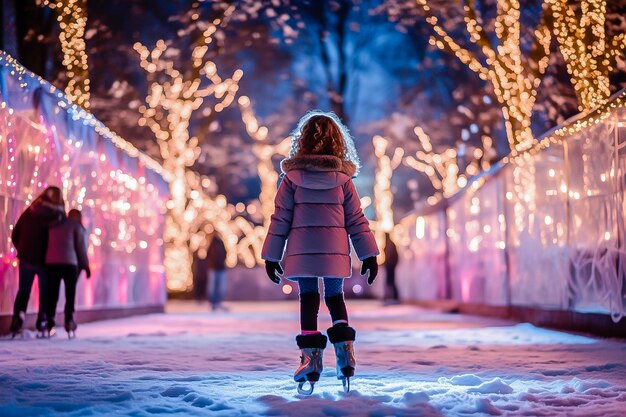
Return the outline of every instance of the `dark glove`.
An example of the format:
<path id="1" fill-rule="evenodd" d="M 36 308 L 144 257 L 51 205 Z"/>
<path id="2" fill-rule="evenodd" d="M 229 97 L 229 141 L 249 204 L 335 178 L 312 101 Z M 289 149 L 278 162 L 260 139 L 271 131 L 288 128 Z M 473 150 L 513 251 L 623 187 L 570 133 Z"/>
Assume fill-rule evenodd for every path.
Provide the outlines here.
<path id="1" fill-rule="evenodd" d="M 89 279 L 91 276 L 91 271 L 89 267 L 85 267 L 87 268 L 84 268 L 86 274 L 86 278 Z"/>
<path id="2" fill-rule="evenodd" d="M 281 279 L 277 274 L 277 272 L 282 275 L 283 271 L 279 263 L 279 262 L 272 261 L 266 260 L 265 265 L 266 272 L 271 281 L 278 285 L 281 281 Z"/>
<path id="3" fill-rule="evenodd" d="M 366 271 L 370 270 L 369 271 L 369 275 L 367 281 L 370 286 L 372 285 L 377 275 L 378 271 L 378 266 L 375 255 L 367 258 L 362 261 L 362 266 L 360 272 L 361 275 L 365 275 Z"/>

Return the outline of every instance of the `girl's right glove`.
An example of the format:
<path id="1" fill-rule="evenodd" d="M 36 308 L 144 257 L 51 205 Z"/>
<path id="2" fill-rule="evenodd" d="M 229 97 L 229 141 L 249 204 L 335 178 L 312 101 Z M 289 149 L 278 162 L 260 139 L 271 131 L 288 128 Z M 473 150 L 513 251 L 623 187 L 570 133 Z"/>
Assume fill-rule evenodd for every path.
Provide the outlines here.
<path id="1" fill-rule="evenodd" d="M 369 269 L 369 275 L 367 281 L 370 286 L 372 285 L 377 275 L 378 271 L 378 266 L 375 255 L 367 258 L 362 261 L 362 266 L 360 272 L 361 275 L 365 275 L 365 274 Z"/>
<path id="2" fill-rule="evenodd" d="M 265 262 L 265 266 L 266 272 L 271 281 L 278 285 L 281 281 L 281 279 L 276 273 L 283 275 L 283 271 L 279 263 L 279 262 L 272 261 L 266 260 Z"/>

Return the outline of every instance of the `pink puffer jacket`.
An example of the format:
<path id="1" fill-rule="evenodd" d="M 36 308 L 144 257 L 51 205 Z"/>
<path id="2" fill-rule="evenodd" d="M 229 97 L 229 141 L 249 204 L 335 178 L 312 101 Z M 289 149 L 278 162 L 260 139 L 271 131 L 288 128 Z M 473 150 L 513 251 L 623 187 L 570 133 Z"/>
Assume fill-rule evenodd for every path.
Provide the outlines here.
<path id="1" fill-rule="evenodd" d="M 308 277 L 333 277 L 342 278 L 351 276 L 351 265 L 349 236 L 359 260 L 380 254 L 368 222 L 361 209 L 358 195 L 351 178 L 355 171 L 355 167 L 352 163 L 333 156 L 319 155 L 292 157 L 283 161 L 281 167 L 285 175 L 279 187 L 275 200 L 275 211 L 271 218 L 271 223 L 262 250 L 262 259 L 276 261 L 283 260 L 285 278 Z"/>

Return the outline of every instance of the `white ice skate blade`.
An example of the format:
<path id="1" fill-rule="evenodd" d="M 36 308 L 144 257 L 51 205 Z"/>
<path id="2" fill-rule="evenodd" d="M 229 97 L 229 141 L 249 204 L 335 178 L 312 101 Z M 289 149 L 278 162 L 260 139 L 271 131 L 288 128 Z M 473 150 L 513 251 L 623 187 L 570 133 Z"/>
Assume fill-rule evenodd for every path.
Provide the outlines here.
<path id="1" fill-rule="evenodd" d="M 350 391 L 350 378 L 348 377 L 341 379 L 342 381 L 344 393 L 345 391 L 346 393 Z"/>

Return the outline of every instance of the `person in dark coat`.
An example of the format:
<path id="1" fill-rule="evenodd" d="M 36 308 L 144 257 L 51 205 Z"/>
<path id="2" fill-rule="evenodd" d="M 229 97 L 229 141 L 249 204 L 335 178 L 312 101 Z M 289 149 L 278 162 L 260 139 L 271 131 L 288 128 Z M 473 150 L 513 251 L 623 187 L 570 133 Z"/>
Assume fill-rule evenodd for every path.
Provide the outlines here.
<path id="1" fill-rule="evenodd" d="M 49 228 L 48 239 L 48 246 L 46 256 L 46 269 L 48 284 L 48 295 L 46 312 L 47 322 L 46 328 L 50 335 L 56 325 L 55 318 L 61 281 L 64 280 L 65 294 L 65 329 L 71 337 L 77 326 L 74 319 L 76 288 L 80 272 L 85 269 L 87 278 L 91 278 L 87 252 L 87 233 L 82 224 L 82 215 L 79 210 L 73 209 L 68 213 L 68 217 L 61 222 Z"/>
<path id="2" fill-rule="evenodd" d="M 46 275 L 45 260 L 48 238 L 48 227 L 53 224 L 65 219 L 64 204 L 61 191 L 58 187 L 51 186 L 46 188 L 20 216 L 12 231 L 11 239 L 17 251 L 17 257 L 19 261 L 19 288 L 15 300 L 10 331 L 15 335 L 22 329 L 34 279 L 37 275 L 39 286 L 39 310 L 35 327 L 42 332 L 45 328 Z"/>
<path id="3" fill-rule="evenodd" d="M 386 277 L 385 300 L 389 300 L 394 303 L 400 302 L 397 288 L 395 281 L 395 272 L 399 259 L 396 245 L 394 243 L 391 239 L 389 233 L 385 233 L 385 247 L 384 251 L 385 259 L 384 266 L 386 273 Z"/>
<path id="4" fill-rule="evenodd" d="M 214 311 L 227 309 L 222 304 L 225 295 L 227 274 L 226 265 L 226 259 L 227 253 L 223 240 L 216 234 L 215 234 L 207 251 L 207 255 L 206 259 L 208 268 L 210 272 L 210 295 L 209 300 Z"/>

